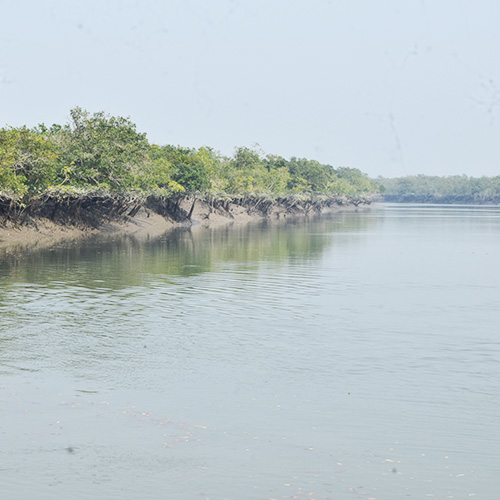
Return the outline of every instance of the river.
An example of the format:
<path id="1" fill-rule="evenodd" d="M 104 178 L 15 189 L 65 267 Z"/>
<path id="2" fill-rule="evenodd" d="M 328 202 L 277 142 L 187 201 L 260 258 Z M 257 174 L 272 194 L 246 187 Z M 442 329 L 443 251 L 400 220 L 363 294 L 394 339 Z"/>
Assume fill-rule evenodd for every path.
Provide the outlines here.
<path id="1" fill-rule="evenodd" d="M 327 499 L 494 499 L 498 493 L 500 465 L 500 259 L 500 207 L 393 205 L 329 216 L 278 223 L 261 222 L 239 227 L 179 229 L 147 242 L 129 236 L 98 238 L 2 255 L 0 265 L 0 477 L 4 499 L 208 499 L 212 500 Z"/>

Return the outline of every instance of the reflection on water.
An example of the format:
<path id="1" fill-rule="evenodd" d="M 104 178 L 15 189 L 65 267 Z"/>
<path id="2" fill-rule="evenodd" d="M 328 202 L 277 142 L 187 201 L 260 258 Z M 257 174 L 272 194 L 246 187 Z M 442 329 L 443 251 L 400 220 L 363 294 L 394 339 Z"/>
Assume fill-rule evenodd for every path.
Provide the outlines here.
<path id="1" fill-rule="evenodd" d="M 499 403 L 500 346 L 495 332 L 500 319 L 497 251 L 500 241 L 500 209 L 492 207 L 389 206 L 363 212 L 277 224 L 265 223 L 216 229 L 180 229 L 150 241 L 139 241 L 129 236 L 90 240 L 49 249 L 6 255 L 0 260 L 0 388 L 2 483 L 10 498 L 161 498 L 259 499 L 266 498 L 331 499 L 366 498 L 487 498 L 496 487 Z"/>
<path id="2" fill-rule="evenodd" d="M 292 220 L 280 223 L 267 221 L 239 226 L 228 226 L 216 229 L 200 228 L 178 228 L 161 237 L 151 240 L 137 239 L 133 236 L 97 236 L 84 241 L 61 243 L 53 248 L 6 254 L 0 261 L 0 274 L 3 283 L 7 283 L 10 277 L 12 281 L 45 282 L 50 283 L 54 276 L 92 288 L 101 281 L 117 287 L 140 284 L 144 274 L 191 276 L 212 270 L 218 262 L 230 261 L 247 263 L 268 260 L 278 261 L 290 258 L 313 258 L 321 255 L 326 246 L 331 245 L 331 239 L 323 233 L 330 231 L 342 231 L 342 222 L 347 215 L 341 214 L 334 220 L 317 218 Z M 352 222 L 357 230 L 362 231 L 375 222 L 368 219 L 359 219 Z"/>

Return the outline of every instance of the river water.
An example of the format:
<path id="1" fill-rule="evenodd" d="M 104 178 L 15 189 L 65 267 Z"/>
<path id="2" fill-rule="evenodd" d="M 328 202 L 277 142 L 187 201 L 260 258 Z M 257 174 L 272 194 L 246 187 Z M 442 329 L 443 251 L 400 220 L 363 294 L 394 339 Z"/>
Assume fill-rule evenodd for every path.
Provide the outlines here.
<path id="1" fill-rule="evenodd" d="M 3 499 L 208 499 L 212 500 L 327 499 L 495 499 L 500 488 L 500 335 L 500 207 L 388 205 L 326 217 L 216 229 L 180 229 L 150 241 L 124 237 L 109 237 L 2 255 L 0 262 L 0 476 Z"/>

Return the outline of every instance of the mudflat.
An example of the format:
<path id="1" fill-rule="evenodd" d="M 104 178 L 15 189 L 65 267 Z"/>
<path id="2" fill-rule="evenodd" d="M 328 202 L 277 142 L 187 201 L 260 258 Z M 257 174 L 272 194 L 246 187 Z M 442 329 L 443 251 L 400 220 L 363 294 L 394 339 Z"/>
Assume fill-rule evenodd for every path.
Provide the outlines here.
<path id="1" fill-rule="evenodd" d="M 180 208 L 186 213 L 190 213 L 189 219 L 179 221 L 168 215 L 162 215 L 149 208 L 143 207 L 133 215 L 112 221 L 106 221 L 95 227 L 60 223 L 41 217 L 36 217 L 23 224 L 18 224 L 6 222 L 0 228 L 0 249 L 2 253 L 15 251 L 20 249 L 48 247 L 63 241 L 80 239 L 98 235 L 128 234 L 143 238 L 159 236 L 176 227 L 183 225 L 188 225 L 194 228 L 199 227 L 217 227 L 230 224 L 244 224 L 266 218 L 274 220 L 284 220 L 291 217 L 302 217 L 311 213 L 331 213 L 356 209 L 355 205 L 336 205 L 317 208 L 311 211 L 302 207 L 296 207 L 292 209 L 280 204 L 276 204 L 264 212 L 258 209 L 251 209 L 243 204 L 229 202 L 222 208 L 215 208 L 206 201 L 200 200 L 195 201 L 185 198 L 180 204 Z"/>

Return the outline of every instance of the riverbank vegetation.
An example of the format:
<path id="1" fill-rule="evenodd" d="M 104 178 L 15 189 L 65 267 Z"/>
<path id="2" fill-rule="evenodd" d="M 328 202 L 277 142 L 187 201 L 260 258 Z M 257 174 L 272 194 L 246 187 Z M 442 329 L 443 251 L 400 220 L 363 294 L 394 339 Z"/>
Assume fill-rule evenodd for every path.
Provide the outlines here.
<path id="1" fill-rule="evenodd" d="M 224 156 L 210 147 L 190 148 L 180 146 L 151 144 L 144 133 L 138 132 L 135 124 L 127 118 L 111 116 L 103 112 L 91 114 L 77 107 L 70 111 L 70 120 L 68 124 L 48 126 L 41 124 L 34 128 L 22 127 L 8 127 L 0 129 L 0 217 L 19 221 L 34 214 L 53 219 L 65 212 L 74 215 L 98 209 L 94 214 L 97 219 L 107 214 L 112 217 L 125 214 L 131 216 L 143 204 L 161 204 L 174 212 L 179 200 L 190 196 L 218 204 L 238 199 L 254 205 L 264 200 L 286 199 L 295 200 L 336 200 L 339 204 L 366 203 L 378 192 L 378 184 L 357 169 L 344 167 L 336 168 L 311 160 L 292 157 L 288 160 L 280 156 L 265 154 L 257 148 L 238 147 L 232 156 Z"/>
<path id="2" fill-rule="evenodd" d="M 465 175 L 444 177 L 421 175 L 396 178 L 378 178 L 385 201 L 392 202 L 434 203 L 495 204 L 500 204 L 500 176 L 492 177 L 469 177 Z"/>

